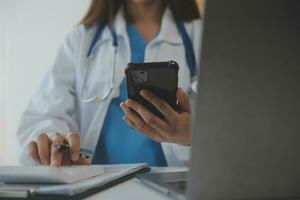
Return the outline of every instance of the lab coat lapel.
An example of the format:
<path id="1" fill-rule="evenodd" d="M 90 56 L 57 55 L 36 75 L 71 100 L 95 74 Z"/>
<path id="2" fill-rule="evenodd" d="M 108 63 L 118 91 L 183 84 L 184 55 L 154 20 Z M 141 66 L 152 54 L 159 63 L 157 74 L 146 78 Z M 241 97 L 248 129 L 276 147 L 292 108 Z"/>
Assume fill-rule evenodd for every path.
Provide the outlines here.
<path id="1" fill-rule="evenodd" d="M 117 50 L 116 71 L 115 75 L 116 85 L 118 89 L 123 79 L 125 74 L 124 71 L 127 65 L 130 61 L 131 53 L 130 45 L 129 44 L 129 40 L 127 32 L 127 26 L 125 17 L 124 12 L 124 7 L 121 7 L 118 12 L 115 18 L 114 28 L 116 32 L 118 39 L 119 44 Z"/>
<path id="2" fill-rule="evenodd" d="M 101 131 L 106 114 L 111 101 L 111 100 L 119 95 L 119 88 L 122 81 L 124 77 L 124 70 L 127 64 L 130 60 L 130 51 L 129 42 L 126 30 L 126 22 L 123 16 L 123 9 L 119 9 L 119 10 L 116 16 L 114 29 L 115 29 L 117 35 L 118 43 L 116 54 L 116 57 L 114 69 L 114 88 L 110 96 L 105 101 L 98 103 L 93 103 L 89 105 L 82 105 L 85 107 L 90 107 L 90 111 L 94 113 L 92 118 L 89 119 L 92 121 L 86 121 L 83 118 L 83 124 L 89 124 L 90 126 L 84 128 L 84 138 L 82 142 L 82 147 L 91 151 L 94 152 L 100 137 Z M 109 39 L 109 43 L 112 45 L 112 39 L 110 34 L 109 29 L 105 29 L 103 33 L 105 34 L 103 38 L 98 41 L 95 46 L 91 55 L 91 59 L 98 53 L 98 49 L 100 48 L 103 41 Z M 112 60 L 114 52 L 109 50 L 113 50 L 112 46 L 109 46 L 107 52 L 110 55 L 101 55 L 104 59 L 108 59 Z M 113 71 L 113 66 L 109 66 L 106 72 L 110 74 L 112 69 Z M 88 64 L 89 60 L 88 59 L 86 64 Z M 108 39 L 108 32 L 110 37 Z"/>
<path id="3" fill-rule="evenodd" d="M 174 19 L 173 14 L 170 8 L 168 6 L 165 11 L 163 16 L 161 25 L 161 29 L 155 40 L 156 40 L 159 42 L 166 42 L 171 44 L 178 45 L 183 44 L 182 39 L 179 33 Z"/>

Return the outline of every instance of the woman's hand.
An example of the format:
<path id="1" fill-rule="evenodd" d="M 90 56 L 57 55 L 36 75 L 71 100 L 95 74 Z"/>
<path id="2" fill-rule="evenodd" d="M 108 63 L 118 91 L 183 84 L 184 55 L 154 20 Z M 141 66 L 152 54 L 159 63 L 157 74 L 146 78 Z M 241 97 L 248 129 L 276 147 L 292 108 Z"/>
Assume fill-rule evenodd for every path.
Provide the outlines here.
<path id="1" fill-rule="evenodd" d="M 89 165 L 89 160 L 80 157 L 80 142 L 79 135 L 73 132 L 65 134 L 61 133 L 56 133 L 49 136 L 45 133 L 42 133 L 37 136 L 35 140 L 31 141 L 28 146 L 28 151 L 32 159 L 38 163 L 45 165 L 59 166 L 62 165 Z M 59 152 L 57 148 L 53 146 L 56 144 L 63 144 L 67 142 L 70 146 L 70 151 L 64 152 Z"/>
<path id="2" fill-rule="evenodd" d="M 131 127 L 143 133 L 150 138 L 157 142 L 165 142 L 179 144 L 184 145 L 188 145 L 192 142 L 190 141 L 191 135 L 191 120 L 192 122 L 191 108 L 188 95 L 180 88 L 177 91 L 178 104 L 180 111 L 177 112 L 164 101 L 159 98 L 149 91 L 145 90 L 140 91 L 141 96 L 154 105 L 164 116 L 166 120 L 163 120 L 153 114 L 142 105 L 130 99 L 120 105 L 125 114 L 123 120 Z"/>

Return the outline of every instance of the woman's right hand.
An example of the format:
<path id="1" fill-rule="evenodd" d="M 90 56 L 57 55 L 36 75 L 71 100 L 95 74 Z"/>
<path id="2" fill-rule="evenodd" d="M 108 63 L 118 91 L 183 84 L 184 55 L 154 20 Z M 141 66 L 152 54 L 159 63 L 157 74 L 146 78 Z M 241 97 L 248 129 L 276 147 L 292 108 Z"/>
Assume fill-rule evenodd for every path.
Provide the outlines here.
<path id="1" fill-rule="evenodd" d="M 37 135 L 36 139 L 31 141 L 28 146 L 28 152 L 33 160 L 42 165 L 60 166 L 63 165 L 86 165 L 90 164 L 88 160 L 84 158 L 80 157 L 80 138 L 78 134 L 74 132 L 65 134 L 63 133 L 57 133 L 49 135 L 45 133 L 40 133 L 42 134 Z M 54 145 L 57 144 L 66 144 L 66 143 L 70 145 L 70 151 L 66 152 L 59 152 Z"/>

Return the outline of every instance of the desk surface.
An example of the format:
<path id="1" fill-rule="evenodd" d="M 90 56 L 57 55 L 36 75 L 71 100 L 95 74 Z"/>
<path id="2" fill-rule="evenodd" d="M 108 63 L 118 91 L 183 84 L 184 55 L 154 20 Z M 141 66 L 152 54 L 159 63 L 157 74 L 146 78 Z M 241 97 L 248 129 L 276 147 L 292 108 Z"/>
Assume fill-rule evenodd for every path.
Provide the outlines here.
<path id="1" fill-rule="evenodd" d="M 134 178 L 127 181 L 110 188 L 93 195 L 87 198 L 84 199 L 87 200 L 100 200 L 98 199 L 105 200 L 131 200 L 136 199 L 151 200 L 155 199 L 156 200 L 170 200 L 170 198 L 169 197 L 154 190 L 146 186 L 142 183 L 136 178 Z M 153 168 L 152 171 L 157 172 L 165 172 L 170 171 L 170 172 L 187 170 L 186 169 L 188 168 L 180 167 L 168 167 L 164 168 Z"/>

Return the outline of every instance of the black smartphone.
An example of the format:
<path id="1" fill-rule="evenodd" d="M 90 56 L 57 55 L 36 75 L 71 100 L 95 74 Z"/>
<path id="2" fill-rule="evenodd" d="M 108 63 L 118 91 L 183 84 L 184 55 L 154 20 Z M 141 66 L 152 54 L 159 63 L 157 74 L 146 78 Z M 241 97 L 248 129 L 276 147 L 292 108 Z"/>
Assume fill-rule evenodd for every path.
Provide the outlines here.
<path id="1" fill-rule="evenodd" d="M 140 103 L 146 107 L 150 111 L 157 116 L 163 119 L 164 117 L 151 103 L 146 100 L 139 94 L 142 89 L 146 89 L 152 92 L 160 98 L 167 102 L 173 109 L 176 109 L 177 103 L 176 93 L 178 86 L 178 72 L 179 68 L 178 64 L 174 61 L 169 61 L 167 62 L 158 62 L 136 63 L 129 63 L 125 71 L 126 77 L 127 93 L 127 97 Z"/>

